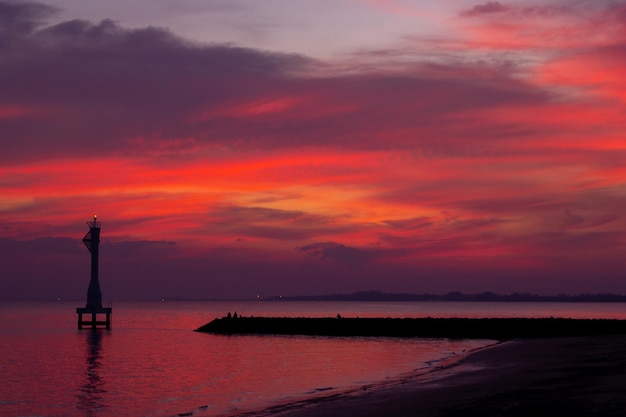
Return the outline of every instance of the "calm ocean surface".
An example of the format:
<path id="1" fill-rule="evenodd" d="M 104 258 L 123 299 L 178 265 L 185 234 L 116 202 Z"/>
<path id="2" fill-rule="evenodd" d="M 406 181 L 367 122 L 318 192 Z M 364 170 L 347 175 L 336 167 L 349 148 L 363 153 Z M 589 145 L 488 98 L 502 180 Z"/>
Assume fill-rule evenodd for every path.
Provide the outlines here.
<path id="1" fill-rule="evenodd" d="M 129 416 L 174 416 L 189 412 L 196 416 L 216 416 L 270 406 L 277 403 L 323 395 L 357 386 L 387 380 L 415 370 L 428 368 L 433 362 L 463 351 L 489 345 L 490 341 L 419 340 L 268 336 L 220 336 L 197 333 L 192 330 L 229 311 L 248 316 L 303 316 L 320 317 L 341 315 L 345 317 L 521 317 L 626 318 L 626 303 L 478 303 L 434 302 L 244 302 L 212 301 L 118 302 L 114 304 L 112 330 L 77 330 L 75 309 L 81 302 L 0 302 L 0 415 L 5 417 L 28 416 L 86 416 L 90 417 Z"/>

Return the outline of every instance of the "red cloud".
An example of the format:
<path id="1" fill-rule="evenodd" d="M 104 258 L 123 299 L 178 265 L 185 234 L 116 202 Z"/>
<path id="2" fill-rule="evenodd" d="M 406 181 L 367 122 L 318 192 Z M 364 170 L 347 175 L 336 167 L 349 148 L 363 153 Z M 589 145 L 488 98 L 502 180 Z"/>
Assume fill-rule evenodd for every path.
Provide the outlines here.
<path id="1" fill-rule="evenodd" d="M 602 291 L 626 291 L 622 281 L 626 199 L 624 195 L 626 148 L 624 140 L 624 35 L 611 7 L 585 5 L 584 20 L 568 5 L 523 8 L 490 1 L 467 11 L 452 21 L 465 37 L 418 45 L 438 45 L 428 58 L 408 48 L 401 53 L 359 53 L 343 64 L 321 63 L 305 57 L 223 45 L 197 45 L 159 29 L 127 29 L 111 22 L 70 21 L 46 27 L 41 23 L 50 9 L 12 3 L 2 27 L 0 63 L 2 95 L 0 99 L 0 242 L 6 250 L 0 276 L 36 274 L 37 263 L 28 264 L 28 274 L 13 259 L 21 260 L 48 235 L 66 251 L 69 240 L 84 235 L 83 218 L 99 213 L 119 291 L 134 278 L 136 290 L 146 284 L 145 276 L 155 276 L 160 289 L 174 291 L 173 274 L 196 292 L 219 286 L 219 293 L 233 295 L 241 285 L 252 293 L 265 289 L 360 289 L 389 285 L 408 290 L 522 290 L 567 291 L 593 287 L 602 269 Z M 63 268 L 50 260 L 58 253 L 51 251 L 41 261 L 60 278 Z M 391 56 L 408 58 L 399 65 L 375 65 Z"/>

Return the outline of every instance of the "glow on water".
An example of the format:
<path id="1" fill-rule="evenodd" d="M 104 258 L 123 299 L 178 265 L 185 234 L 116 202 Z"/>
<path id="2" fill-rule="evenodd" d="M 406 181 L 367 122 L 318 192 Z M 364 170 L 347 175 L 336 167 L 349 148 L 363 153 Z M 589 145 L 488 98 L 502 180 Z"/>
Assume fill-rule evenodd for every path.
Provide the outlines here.
<path id="1" fill-rule="evenodd" d="M 0 303 L 0 370 L 2 377 L 0 388 L 0 416 L 171 416 L 192 411 L 195 416 L 214 416 L 238 410 L 243 411 L 271 405 L 277 402 L 333 393 L 343 389 L 393 378 L 417 368 L 428 367 L 431 361 L 485 345 L 489 341 L 466 341 L 257 336 L 218 336 L 193 332 L 195 328 L 230 311 L 245 315 L 304 316 L 388 316 L 392 317 L 509 315 L 517 314 L 534 306 L 539 316 L 582 315 L 594 313 L 603 317 L 624 314 L 624 305 L 600 305 L 590 310 L 591 305 L 554 306 L 529 303 L 519 306 L 507 303 L 395 303 L 314 303 L 214 302 L 114 303 L 113 330 L 75 330 L 75 303 Z"/>

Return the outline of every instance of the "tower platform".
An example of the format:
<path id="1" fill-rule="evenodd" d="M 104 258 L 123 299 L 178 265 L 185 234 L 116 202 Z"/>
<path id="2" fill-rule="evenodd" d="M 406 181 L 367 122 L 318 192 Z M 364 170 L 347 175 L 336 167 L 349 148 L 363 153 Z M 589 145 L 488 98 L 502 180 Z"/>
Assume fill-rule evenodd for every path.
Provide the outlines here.
<path id="1" fill-rule="evenodd" d="M 100 326 L 105 326 L 106 330 L 111 328 L 111 321 L 112 309 L 111 307 L 91 308 L 84 307 L 80 307 L 75 309 L 78 316 L 78 329 L 81 329 L 85 326 L 90 327 L 94 329 Z M 105 315 L 105 320 L 102 320 L 102 315 Z M 83 319 L 83 315 L 87 315 L 87 317 Z M 98 318 L 100 314 L 100 321 Z"/>

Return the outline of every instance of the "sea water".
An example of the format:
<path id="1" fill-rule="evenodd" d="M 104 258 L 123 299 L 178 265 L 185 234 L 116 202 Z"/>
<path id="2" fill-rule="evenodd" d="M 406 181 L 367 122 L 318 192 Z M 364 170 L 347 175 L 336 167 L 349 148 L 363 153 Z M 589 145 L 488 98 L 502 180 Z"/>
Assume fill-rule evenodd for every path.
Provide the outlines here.
<path id="1" fill-rule="evenodd" d="M 85 416 L 89 417 L 130 416 L 174 416 L 191 413 L 195 416 L 216 416 L 259 409 L 281 403 L 311 398 L 395 378 L 416 370 L 427 370 L 441 360 L 488 345 L 493 341 L 474 340 L 306 337 L 302 336 L 223 336 L 192 332 L 198 327 L 217 317 L 236 312 L 243 316 L 333 317 L 340 313 L 343 317 L 525 317 L 626 318 L 626 305 L 619 303 L 480 303 L 426 302 L 250 302 L 209 301 L 116 302 L 113 306 L 112 330 L 77 330 L 75 308 L 79 302 L 0 302 L 0 415 L 8 417 L 27 416 Z"/>

